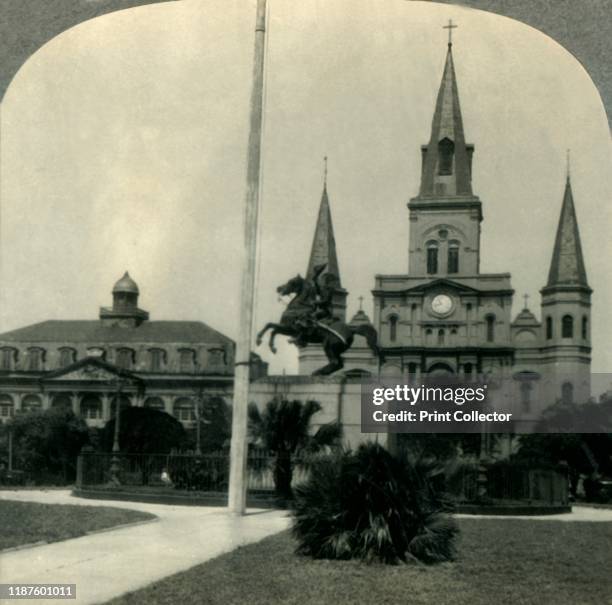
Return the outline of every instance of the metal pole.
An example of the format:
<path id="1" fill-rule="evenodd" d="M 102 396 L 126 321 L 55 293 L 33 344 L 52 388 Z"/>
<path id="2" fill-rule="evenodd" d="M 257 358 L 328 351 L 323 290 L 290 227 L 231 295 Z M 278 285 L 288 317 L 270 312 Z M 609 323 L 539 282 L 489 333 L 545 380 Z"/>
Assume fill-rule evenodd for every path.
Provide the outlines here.
<path id="1" fill-rule="evenodd" d="M 201 424 L 200 409 L 201 399 L 198 393 L 194 398 L 195 407 L 196 427 L 196 455 L 201 457 Z"/>
<path id="2" fill-rule="evenodd" d="M 248 394 L 249 384 L 253 321 L 254 287 L 256 263 L 256 242 L 259 193 L 263 97 L 266 0 L 257 0 L 257 6 L 252 88 L 250 107 L 250 127 L 248 145 L 245 212 L 245 240 L 243 264 L 239 332 L 236 349 L 230 459 L 230 473 L 228 507 L 233 514 L 244 515 L 246 508 L 247 418 Z"/>
<path id="3" fill-rule="evenodd" d="M 9 427 L 8 432 L 8 472 L 12 472 L 13 468 L 13 434 L 12 427 Z"/>
<path id="4" fill-rule="evenodd" d="M 120 461 L 119 452 L 120 454 L 119 438 L 121 409 L 120 411 L 121 403 L 122 382 L 119 379 L 116 395 L 115 423 L 114 428 L 114 438 L 112 451 L 113 453 L 110 470 L 111 478 L 111 482 L 115 484 L 119 484 Z"/>

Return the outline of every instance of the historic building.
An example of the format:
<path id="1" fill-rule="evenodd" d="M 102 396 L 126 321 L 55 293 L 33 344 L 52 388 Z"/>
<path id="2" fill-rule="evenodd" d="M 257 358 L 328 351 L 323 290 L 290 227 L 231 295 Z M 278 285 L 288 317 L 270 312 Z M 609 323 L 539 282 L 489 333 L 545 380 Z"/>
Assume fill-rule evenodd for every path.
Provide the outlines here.
<path id="1" fill-rule="evenodd" d="M 450 42 L 433 116 L 429 142 L 421 147 L 422 166 L 419 193 L 408 202 L 408 265 L 406 275 L 376 275 L 373 293 L 374 313 L 372 323 L 377 330 L 385 361 L 381 367 L 360 336 L 345 357 L 344 376 L 377 375 L 417 382 L 430 375 L 451 375 L 486 381 L 499 388 L 493 401 L 531 425 L 543 409 L 558 400 L 586 402 L 590 395 L 590 368 L 591 354 L 590 325 L 591 291 L 587 280 L 569 174 L 567 178 L 548 278 L 541 292 L 541 320 L 525 306 L 513 320 L 511 313 L 514 295 L 510 273 L 481 273 L 481 232 L 485 208 L 494 211 L 494 206 L 480 200 L 473 190 L 471 175 L 476 146 L 466 141 Z M 345 320 L 347 292 L 342 287 L 328 194 L 325 184 L 307 273 L 311 277 L 313 266 L 326 262 L 338 285 L 334 308 L 336 315 Z M 299 350 L 300 374 L 304 375 L 325 364 L 325 357 L 320 347 L 310 345 Z M 286 378 L 275 382 L 274 389 L 303 390 L 302 379 L 291 389 Z M 343 389 L 336 385 L 328 406 L 340 408 L 336 401 Z M 361 309 L 350 321 L 366 323 L 369 319 Z M 261 386 L 274 383 L 273 376 L 260 381 Z"/>
<path id="2" fill-rule="evenodd" d="M 230 401 L 233 386 L 234 342 L 202 322 L 188 321 L 150 321 L 148 312 L 138 308 L 139 287 L 127 273 L 112 287 L 113 306 L 100 308 L 99 320 L 50 320 L 11 331 L 0 335 L 0 418 L 4 420 L 21 411 L 44 409 L 54 406 L 66 406 L 84 417 L 90 426 L 100 427 L 112 416 L 114 403 L 118 397 L 122 405 L 146 406 L 167 411 L 189 427 L 195 423 L 195 402 L 218 396 Z M 253 374 L 255 378 L 266 373 L 267 365 L 253 355 Z"/>

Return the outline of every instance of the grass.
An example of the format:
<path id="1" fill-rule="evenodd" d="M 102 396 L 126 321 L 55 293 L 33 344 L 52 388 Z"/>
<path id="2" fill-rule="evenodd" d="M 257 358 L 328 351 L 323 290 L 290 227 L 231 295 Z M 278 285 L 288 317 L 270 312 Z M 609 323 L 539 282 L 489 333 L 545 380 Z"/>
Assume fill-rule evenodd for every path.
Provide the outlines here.
<path id="1" fill-rule="evenodd" d="M 112 605 L 168 605 L 176 603 L 206 605 L 257 604 L 319 605 L 323 604 L 344 605 L 363 603 L 389 604 L 435 605 L 603 605 L 612 602 L 612 524 L 604 523 L 513 520 L 509 519 L 460 519 L 461 533 L 458 558 L 453 562 L 434 566 L 406 565 L 399 566 L 369 565 L 354 561 L 318 561 L 294 555 L 294 541 L 288 531 L 255 544 L 250 545 L 111 601 Z"/>
<path id="2" fill-rule="evenodd" d="M 5 500 L 0 500 L 0 550 L 41 541 L 53 542 L 81 536 L 91 531 L 109 528 L 119 525 L 155 518 L 155 516 L 147 513 L 108 507 L 97 507 L 69 505 L 55 505 Z"/>

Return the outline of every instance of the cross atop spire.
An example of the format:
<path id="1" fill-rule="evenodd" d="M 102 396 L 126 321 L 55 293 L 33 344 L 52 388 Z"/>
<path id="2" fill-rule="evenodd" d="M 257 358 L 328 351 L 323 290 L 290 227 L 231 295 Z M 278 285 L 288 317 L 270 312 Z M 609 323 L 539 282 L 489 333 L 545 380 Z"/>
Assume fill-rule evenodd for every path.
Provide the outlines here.
<path id="1" fill-rule="evenodd" d="M 448 29 L 448 46 L 452 48 L 452 30 L 459 27 L 458 26 L 458 25 L 453 24 L 452 19 L 449 19 L 448 24 L 449 25 L 443 26 L 443 29 Z"/>
<path id="2" fill-rule="evenodd" d="M 328 164 L 328 159 L 327 155 L 325 156 L 324 157 L 324 188 L 326 189 L 327 184 Z"/>
<path id="3" fill-rule="evenodd" d="M 525 293 L 523 297 L 524 299 L 524 309 L 528 309 L 528 304 L 529 294 Z"/>
<path id="4" fill-rule="evenodd" d="M 566 176 L 568 180 L 570 179 L 570 175 L 571 159 L 570 155 L 572 151 L 568 148 L 566 151 Z"/>
<path id="5" fill-rule="evenodd" d="M 359 310 L 362 311 L 363 309 L 363 302 L 364 298 L 363 296 L 359 296 L 358 298 L 359 302 Z"/>

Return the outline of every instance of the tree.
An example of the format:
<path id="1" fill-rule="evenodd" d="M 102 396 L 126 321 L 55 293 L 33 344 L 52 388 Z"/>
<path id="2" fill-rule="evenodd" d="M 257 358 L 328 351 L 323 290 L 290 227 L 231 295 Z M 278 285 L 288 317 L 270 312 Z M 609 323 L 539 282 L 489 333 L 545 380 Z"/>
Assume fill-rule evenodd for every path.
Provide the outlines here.
<path id="1" fill-rule="evenodd" d="M 70 409 L 60 408 L 53 408 L 46 410 L 16 415 L 10 422 L 10 429 L 13 434 L 13 442 L 15 458 L 15 466 L 23 470 L 38 481 L 44 481 L 49 479 L 48 475 L 60 476 L 64 482 L 74 480 L 76 469 L 76 459 L 82 447 L 89 442 L 88 428 L 83 419 L 75 415 Z"/>
<path id="2" fill-rule="evenodd" d="M 222 397 L 213 397 L 205 399 L 201 409 L 201 449 L 203 453 L 212 453 L 223 449 L 228 443 L 231 437 L 231 408 Z"/>
<path id="3" fill-rule="evenodd" d="M 592 401 L 582 404 L 558 402 L 545 410 L 533 433 L 521 436 L 519 450 L 513 459 L 539 465 L 545 464 L 554 465 L 567 463 L 572 492 L 575 496 L 579 477 L 583 474 L 593 478 L 601 475 L 612 475 L 612 399 L 605 398 L 599 403 Z"/>
<path id="4" fill-rule="evenodd" d="M 162 411 L 145 407 L 127 407 L 121 410 L 119 442 L 120 449 L 124 453 L 150 454 L 155 453 L 168 453 L 174 448 L 180 448 L 186 443 L 186 432 L 181 423 L 172 416 Z M 113 446 L 115 426 L 115 420 L 113 416 L 106 424 L 103 430 L 101 440 L 103 449 L 110 452 Z"/>
<path id="5" fill-rule="evenodd" d="M 341 426 L 335 422 L 323 425 L 311 436 L 310 429 L 313 416 L 321 410 L 320 404 L 314 401 L 303 402 L 296 400 L 292 401 L 277 399 L 268 402 L 262 414 L 255 404 L 251 403 L 248 410 L 249 420 L 249 431 L 252 441 L 274 454 L 274 464 L 273 473 L 276 492 L 281 499 L 291 499 L 293 471 L 296 458 L 307 456 L 319 452 L 325 448 L 339 445 L 341 437 Z"/>

